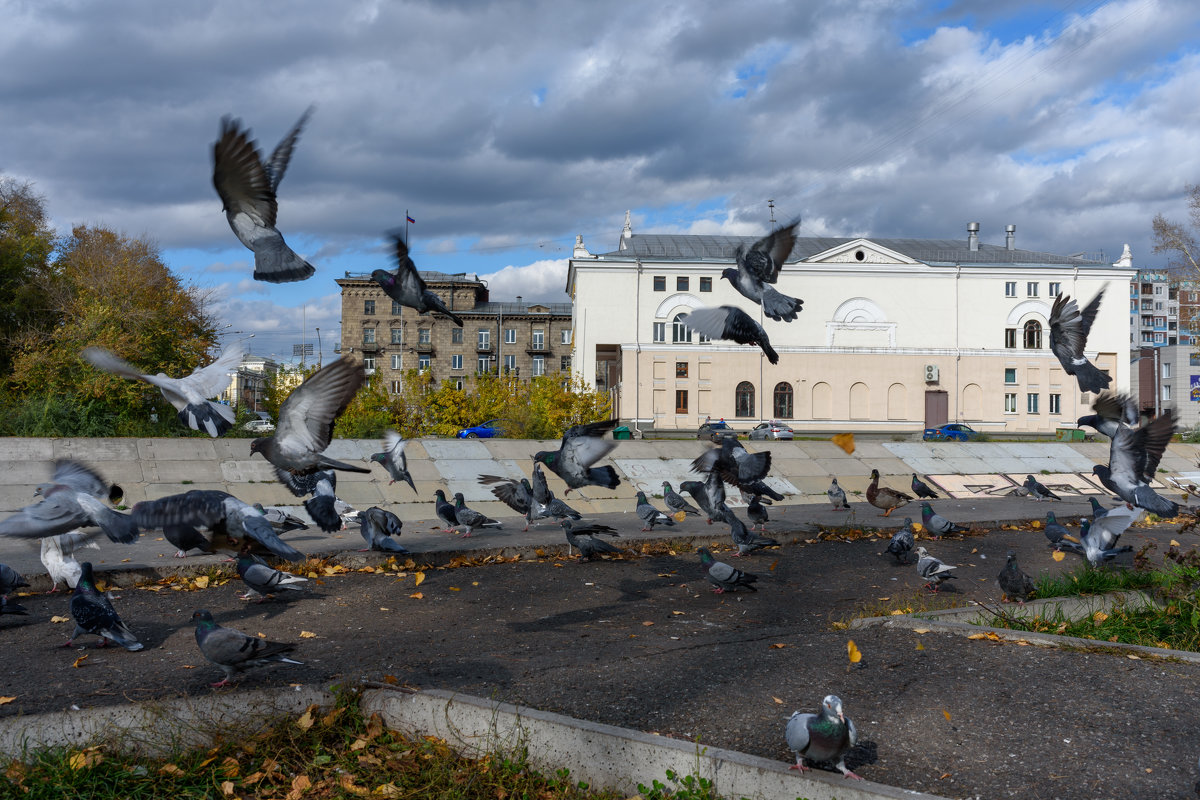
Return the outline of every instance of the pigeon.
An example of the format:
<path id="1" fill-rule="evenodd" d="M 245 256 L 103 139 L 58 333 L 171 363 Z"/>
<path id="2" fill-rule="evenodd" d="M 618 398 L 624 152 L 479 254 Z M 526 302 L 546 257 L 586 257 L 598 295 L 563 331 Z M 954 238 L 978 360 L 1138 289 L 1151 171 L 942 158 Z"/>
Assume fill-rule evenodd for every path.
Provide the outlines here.
<path id="1" fill-rule="evenodd" d="M 463 326 L 463 320 L 448 309 L 439 296 L 427 288 L 409 254 L 407 243 L 400 236 L 392 235 L 396 267 L 394 271 L 377 269 L 372 272 L 371 277 L 391 299 L 400 304 L 414 309 L 420 313 L 437 312 L 450 318 L 459 328 Z"/>
<path id="2" fill-rule="evenodd" d="M 1057 521 L 1054 512 L 1048 512 L 1044 529 L 1043 531 L 1050 544 L 1057 550 L 1061 549 L 1060 545 L 1065 536 L 1069 535 L 1067 528 Z"/>
<path id="3" fill-rule="evenodd" d="M 670 516 L 659 510 L 649 503 L 644 492 L 638 491 L 636 499 L 636 514 L 643 522 L 642 531 L 652 531 L 654 526 L 658 524 L 669 526 L 674 526 L 675 522 Z"/>
<path id="4" fill-rule="evenodd" d="M 390 430 L 385 432 L 384 451 L 370 455 L 370 461 L 381 463 L 390 475 L 389 486 L 399 480 L 407 482 L 415 493 L 415 484 L 407 468 L 407 461 L 404 451 L 407 442 L 394 431 Z"/>
<path id="5" fill-rule="evenodd" d="M 392 537 L 401 535 L 402 521 L 392 512 L 374 506 L 363 511 L 359 517 L 361 528 L 361 534 L 367 545 L 364 550 L 400 553 L 407 553 L 406 549 L 395 541 Z"/>
<path id="6" fill-rule="evenodd" d="M 912 528 L 912 518 L 905 518 L 904 526 L 894 533 L 885 551 L 891 553 L 899 563 L 907 563 L 909 554 L 913 549 L 915 542 L 915 538 Z"/>
<path id="7" fill-rule="evenodd" d="M 681 495 L 674 491 L 670 483 L 664 480 L 663 485 L 663 495 L 665 504 L 672 513 L 678 513 L 699 515 L 700 511 L 685 500 Z"/>
<path id="8" fill-rule="evenodd" d="M 831 503 L 832 507 L 836 510 L 846 510 L 850 509 L 845 491 L 839 485 L 836 477 L 834 477 L 829 488 L 826 493 Z"/>
<path id="9" fill-rule="evenodd" d="M 706 516 L 708 524 L 718 517 L 718 513 L 713 510 L 709 497 L 707 482 L 693 481 L 685 481 L 680 484 L 680 490 L 690 495 L 701 508 Z M 723 485 L 717 477 L 716 482 L 721 485 L 722 499 L 724 495 Z"/>
<path id="10" fill-rule="evenodd" d="M 544 508 L 539 510 L 540 516 L 558 520 L 569 519 L 578 520 L 582 519 L 582 515 L 557 497 L 551 496 L 550 501 Z"/>
<path id="11" fill-rule="evenodd" d="M 758 580 L 758 576 L 735 568 L 726 563 L 715 560 L 708 548 L 702 547 L 697 549 L 703 567 L 707 567 L 707 579 L 714 587 L 713 592 L 718 594 L 743 588 L 754 593 L 758 591 L 753 585 Z"/>
<path id="12" fill-rule="evenodd" d="M 457 525 L 465 528 L 464 538 L 470 537 L 475 528 L 484 527 L 502 528 L 501 524 L 470 508 L 465 505 L 464 495 L 460 492 L 454 495 L 455 501 L 454 512 Z"/>
<path id="13" fill-rule="evenodd" d="M 1089 497 L 1089 502 L 1091 506 L 1092 514 L 1093 519 L 1097 519 L 1106 515 L 1110 509 L 1104 507 L 1093 497 Z"/>
<path id="14" fill-rule="evenodd" d="M 751 301 L 762 306 L 764 314 L 775 321 L 789 322 L 795 320 L 804 303 L 801 299 L 783 295 L 770 285 L 776 283 L 783 263 L 790 254 L 795 242 L 795 230 L 801 220 L 797 219 L 789 224 L 772 232 L 757 241 L 747 250 L 739 246 L 735 253 L 737 267 L 723 269 L 721 277 L 729 281 L 736 291 Z"/>
<path id="15" fill-rule="evenodd" d="M 250 445 L 251 454 L 259 453 L 276 467 L 294 474 L 303 475 L 325 469 L 370 473 L 369 469 L 343 463 L 322 455 L 331 440 L 335 422 L 353 398 L 365 379 L 363 363 L 347 358 L 341 358 L 330 363 L 309 376 L 284 400 L 279 409 L 277 428 L 273 436 L 255 438 Z"/>
<path id="16" fill-rule="evenodd" d="M 927 580 L 925 588 L 937 593 L 940 586 L 945 580 L 958 578 L 951 573 L 956 567 L 947 565 L 938 559 L 929 555 L 924 547 L 917 547 L 916 552 L 918 556 L 917 570 L 921 577 Z"/>
<path id="17" fill-rule="evenodd" d="M 722 519 L 731 526 L 731 536 L 734 543 L 738 550 L 730 555 L 735 557 L 746 555 L 758 549 L 779 545 L 778 541 L 748 530 L 742 522 L 731 510 L 727 510 Z"/>
<path id="18" fill-rule="evenodd" d="M 437 515 L 447 526 L 442 528 L 442 532 L 450 532 L 458 526 L 454 505 L 447 501 L 444 491 L 439 489 L 435 491 L 435 507 Z"/>
<path id="19" fill-rule="evenodd" d="M 1110 439 L 1114 438 L 1122 426 L 1133 427 L 1139 424 L 1139 414 L 1136 401 L 1128 394 L 1109 391 L 1104 391 L 1097 396 L 1091 407 L 1094 413 L 1077 419 L 1077 425 L 1088 425 Z"/>
<path id="20" fill-rule="evenodd" d="M 551 501 L 552 494 L 548 487 L 545 475 L 540 465 L 535 459 L 530 487 L 531 496 L 536 503 L 545 506 Z"/>
<path id="21" fill-rule="evenodd" d="M 759 346 L 772 365 L 777 364 L 779 359 L 777 352 L 772 348 L 768 337 L 764 329 L 746 313 L 734 306 L 720 306 L 716 308 L 700 308 L 684 316 L 684 322 L 687 327 L 711 339 L 729 340 L 742 344 Z"/>
<path id="22" fill-rule="evenodd" d="M 761 525 L 761 530 L 765 532 L 767 522 L 769 522 L 769 516 L 767 511 L 762 503 L 759 495 L 753 495 L 750 500 L 747 511 L 748 516 L 752 523 Z"/>
<path id="23" fill-rule="evenodd" d="M 969 528 L 950 521 L 935 512 L 927 501 L 922 503 L 921 510 L 923 528 L 935 538 L 939 538 L 945 534 L 967 532 Z"/>
<path id="24" fill-rule="evenodd" d="M 1098 312 L 1106 287 L 1103 287 L 1080 313 L 1077 302 L 1064 293 L 1056 298 L 1051 311 L 1049 322 L 1050 331 L 1049 335 L 1050 347 L 1067 374 L 1076 376 L 1081 392 L 1102 392 L 1111 382 L 1111 378 L 1095 367 L 1086 357 L 1084 353 L 1089 332 Z"/>
<path id="25" fill-rule="evenodd" d="M 818 714 L 794 712 L 789 719 L 786 728 L 787 747 L 795 753 L 796 764 L 789 768 L 803 772 L 809 769 L 805 761 L 818 763 L 825 762 L 832 763 L 847 778 L 862 780 L 845 765 L 845 756 L 857 743 L 857 734 L 853 722 L 845 717 L 841 700 L 836 695 L 829 695 L 824 698 Z"/>
<path id="26" fill-rule="evenodd" d="M 580 551 L 579 561 L 591 561 L 597 555 L 602 553 L 619 554 L 620 549 L 602 540 L 594 538 L 599 535 L 619 536 L 619 533 L 609 526 L 593 524 L 576 525 L 569 519 L 563 519 L 560 523 L 564 530 L 569 545 Z"/>
<path id="27" fill-rule="evenodd" d="M 275 226 L 278 208 L 276 193 L 302 128 L 313 111 L 311 106 L 274 150 L 269 160 L 264 164 L 256 142 L 250 138 L 250 130 L 240 130 L 240 121 L 226 116 L 221 119 L 220 137 L 213 147 L 213 184 L 220 198 L 230 226 L 236 236 L 255 256 L 254 280 L 281 283 L 305 280 L 315 274 L 315 268 L 290 249 Z"/>
<path id="28" fill-rule="evenodd" d="M 780 501 L 784 500 L 784 496 L 770 487 L 762 480 L 747 482 L 739 486 L 742 491 L 748 495 L 758 495 L 762 498 L 769 498 L 773 501 Z"/>
<path id="29" fill-rule="evenodd" d="M 70 611 L 75 623 L 74 632 L 63 647 L 73 646 L 73 640 L 85 633 L 101 637 L 101 647 L 106 646 L 109 640 L 131 651 L 141 651 L 144 646 L 121 620 L 107 597 L 95 588 L 92 563 L 84 561 L 80 564 L 81 572 L 70 601 Z"/>
<path id="30" fill-rule="evenodd" d="M 322 531 L 330 534 L 345 527 L 340 515 L 345 512 L 345 505 L 336 494 L 337 474 L 332 469 L 313 472 L 306 474 L 296 474 L 276 467 L 276 478 L 287 487 L 297 497 L 313 496 L 304 501 L 305 510 Z"/>
<path id="31" fill-rule="evenodd" d="M 258 503 L 253 503 L 253 507 L 263 514 L 264 518 L 270 523 L 277 533 L 281 534 L 296 530 L 306 530 L 310 526 L 300 518 L 279 507 L 265 507 Z"/>
<path id="32" fill-rule="evenodd" d="M 103 504 L 103 500 L 118 501 L 123 494 L 119 486 L 107 484 L 99 475 L 79 462 L 68 460 L 56 460 L 54 464 L 53 483 L 39 485 L 35 492 L 44 498 L 41 502 L 28 506 L 0 521 L 0 535 L 34 538 L 57 535 L 82 527 L 97 526 L 114 542 L 125 544 L 133 542 L 139 534 L 138 527 L 129 515 L 119 513 Z"/>
<path id="33" fill-rule="evenodd" d="M 213 552 L 209 539 L 202 534 L 195 526 L 186 524 L 165 524 L 162 528 L 166 540 L 175 547 L 177 551 L 172 555 L 177 558 L 186 558 L 188 550 L 197 549 L 203 554 L 209 554 Z"/>
<path id="34" fill-rule="evenodd" d="M 290 561 L 303 561 L 304 555 L 281 540 L 261 512 L 230 494 L 219 490 L 194 490 L 138 503 L 134 506 L 133 517 L 140 527 L 151 529 L 172 526 L 204 527 L 216 534 L 228 537 L 231 545 L 238 546 L 242 538 L 250 538 L 277 556 Z"/>
<path id="35" fill-rule="evenodd" d="M 161 371 L 155 375 L 144 374 L 133 365 L 100 347 L 87 347 L 82 352 L 82 357 L 98 369 L 126 378 L 143 381 L 159 388 L 163 396 L 176 409 L 179 422 L 193 430 L 206 433 L 213 438 L 223 435 L 233 428 L 236 415 L 230 406 L 206 399 L 217 396 L 229 387 L 230 373 L 236 371 L 244 350 L 240 343 L 229 347 L 210 365 L 197 369 L 184 378 L 171 378 Z"/>
<path id="36" fill-rule="evenodd" d="M 295 644 L 273 642 L 266 639 L 248 635 L 232 628 L 226 628 L 215 623 L 210 612 L 206 610 L 197 610 L 191 618 L 196 624 L 195 635 L 198 646 L 204 658 L 223 669 L 224 679 L 210 685 L 215 688 L 227 685 L 235 673 L 272 662 L 299 665 L 303 663 L 284 656 L 294 650 Z"/>
<path id="37" fill-rule="evenodd" d="M 1115 545 L 1115 538 L 1110 537 L 1107 531 L 1092 531 L 1092 524 L 1084 518 L 1081 522 L 1080 535 L 1080 544 L 1067 547 L 1070 551 L 1085 557 L 1093 567 L 1097 567 L 1108 561 L 1115 559 L 1120 554 L 1132 552 L 1133 548 L 1129 546 L 1115 547 L 1108 544 Z"/>
<path id="38" fill-rule="evenodd" d="M 769 450 L 757 453 L 750 453 L 734 437 L 723 437 L 719 444 L 709 448 L 692 462 L 692 471 L 699 473 L 716 473 L 722 481 L 743 488 L 753 482 L 762 480 L 770 470 L 772 454 Z"/>
<path id="39" fill-rule="evenodd" d="M 1171 518 L 1179 513 L 1180 505 L 1159 495 L 1149 484 L 1153 479 L 1163 453 L 1175 431 L 1175 419 L 1172 411 L 1168 410 L 1136 430 L 1122 425 L 1111 440 L 1109 465 L 1095 465 L 1093 471 L 1103 484 L 1128 504 L 1144 509 L 1163 518 Z"/>
<path id="40" fill-rule="evenodd" d="M 272 568 L 260 559 L 253 555 L 249 546 L 244 546 L 239 552 L 236 565 L 237 572 L 247 587 L 247 592 L 239 598 L 247 601 L 257 595 L 261 604 L 268 594 L 291 591 L 302 591 L 306 589 L 307 578 Z"/>
<path id="41" fill-rule="evenodd" d="M 1117 544 L 1119 538 L 1129 527 L 1143 518 L 1146 512 L 1142 509 L 1136 507 L 1132 508 L 1124 505 L 1111 510 L 1101 518 L 1094 518 L 1090 521 L 1088 534 L 1095 543 L 1098 549 L 1107 550 L 1114 548 Z"/>
<path id="42" fill-rule="evenodd" d="M 1020 569 L 1015 552 L 1008 550 L 1006 564 L 997 577 L 997 583 L 1002 592 L 1002 602 L 1012 598 L 1021 605 L 1034 593 L 1035 589 L 1032 579 Z"/>
<path id="43" fill-rule="evenodd" d="M 532 497 L 532 490 L 529 486 L 527 479 L 517 480 L 486 474 L 479 477 L 478 482 L 482 485 L 493 485 L 492 494 L 515 511 L 521 514 L 526 514 L 529 510 Z"/>
<path id="44" fill-rule="evenodd" d="M 911 489 L 916 498 L 935 499 L 939 499 L 939 497 L 925 482 L 920 479 L 913 472 L 911 483 Z"/>
<path id="45" fill-rule="evenodd" d="M 8 614 L 17 615 L 27 615 L 28 613 L 26 608 L 5 596 L 0 595 L 0 615 Z"/>
<path id="46" fill-rule="evenodd" d="M 880 488 L 878 484 L 881 476 L 876 468 L 871 470 L 871 481 L 867 488 L 866 497 L 870 504 L 886 511 L 882 516 L 889 517 L 891 511 L 908 503 L 913 499 L 910 495 L 886 487 Z"/>
<path id="47" fill-rule="evenodd" d="M 30 585 L 21 574 L 11 567 L 5 564 L 0 564 L 0 596 L 6 596 L 11 593 L 22 587 L 28 587 Z M 50 576 L 56 580 L 54 575 Z M 72 582 L 71 587 L 75 585 Z"/>
<path id="48" fill-rule="evenodd" d="M 52 582 L 51 594 L 57 592 L 59 582 L 64 583 L 67 589 L 72 589 L 76 586 L 81 574 L 81 566 L 74 555 L 77 550 L 86 549 L 100 550 L 95 540 L 97 533 L 87 533 L 77 530 L 41 539 L 40 559 Z M 6 588 L 7 583 L 4 572 L 8 567 L 0 564 L 0 594 L 7 594 L 10 590 Z M 27 582 L 18 585 L 28 586 Z"/>
<path id="49" fill-rule="evenodd" d="M 1062 499 L 1041 483 L 1032 475 L 1027 475 L 1023 485 L 1030 493 L 1033 498 L 1038 501 L 1045 499 L 1061 500 Z"/>
<path id="50" fill-rule="evenodd" d="M 591 466 L 615 448 L 615 442 L 601 438 L 616 425 L 617 419 L 603 421 L 574 426 L 566 431 L 557 451 L 539 451 L 532 456 L 534 461 L 543 464 L 562 479 L 568 487 L 564 495 L 569 494 L 570 490 L 593 484 L 609 489 L 614 489 L 621 483 L 613 466 L 596 468 Z"/>

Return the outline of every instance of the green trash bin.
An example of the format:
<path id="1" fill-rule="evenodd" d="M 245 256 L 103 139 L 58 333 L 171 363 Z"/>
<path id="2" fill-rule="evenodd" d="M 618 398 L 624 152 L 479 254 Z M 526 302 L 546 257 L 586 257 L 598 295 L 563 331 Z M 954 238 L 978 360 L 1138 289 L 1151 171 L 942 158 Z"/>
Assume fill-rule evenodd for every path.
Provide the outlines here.
<path id="1" fill-rule="evenodd" d="M 630 428 L 626 426 L 620 426 L 613 429 L 612 435 L 614 440 L 632 440 L 633 437 Z"/>
<path id="2" fill-rule="evenodd" d="M 1081 429 L 1056 428 L 1056 439 L 1060 441 L 1071 442 L 1083 442 L 1085 439 L 1085 431 Z"/>

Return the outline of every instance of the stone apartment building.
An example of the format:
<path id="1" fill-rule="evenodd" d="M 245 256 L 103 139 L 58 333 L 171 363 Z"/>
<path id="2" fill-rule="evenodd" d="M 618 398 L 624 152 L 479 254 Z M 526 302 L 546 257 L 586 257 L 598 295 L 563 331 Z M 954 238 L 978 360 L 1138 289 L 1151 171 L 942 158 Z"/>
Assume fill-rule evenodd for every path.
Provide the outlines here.
<path id="1" fill-rule="evenodd" d="M 341 287 L 342 305 L 341 340 L 337 351 L 363 358 L 368 374 L 383 380 L 389 392 L 399 392 L 404 371 L 411 369 L 430 370 L 435 381 L 463 379 L 479 372 L 514 374 L 522 378 L 570 372 L 572 345 L 571 303 L 524 303 L 519 296 L 515 302 L 491 302 L 487 285 L 474 275 L 420 272 L 427 285 L 465 324 L 461 327 L 440 314 L 420 314 L 391 300 L 367 273 L 348 273 L 336 283 Z"/>

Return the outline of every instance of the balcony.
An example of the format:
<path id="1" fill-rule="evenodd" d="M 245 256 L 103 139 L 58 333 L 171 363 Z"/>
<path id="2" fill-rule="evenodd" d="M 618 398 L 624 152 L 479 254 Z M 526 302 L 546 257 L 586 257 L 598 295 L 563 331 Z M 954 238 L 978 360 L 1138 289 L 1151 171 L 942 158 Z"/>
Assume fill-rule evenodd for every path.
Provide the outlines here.
<path id="1" fill-rule="evenodd" d="M 547 344 L 543 342 L 542 344 L 531 343 L 526 349 L 526 352 L 531 355 L 538 355 L 549 354 L 551 351 L 551 347 Z"/>
<path id="2" fill-rule="evenodd" d="M 493 352 L 493 345 L 489 342 L 478 342 L 476 348 L 476 353 L 489 353 Z"/>
<path id="3" fill-rule="evenodd" d="M 419 353 L 430 354 L 434 352 L 434 347 L 432 342 L 417 342 L 413 348 Z"/>
<path id="4" fill-rule="evenodd" d="M 363 342 L 361 345 L 361 351 L 365 353 L 375 353 L 380 351 L 380 345 L 376 342 Z"/>

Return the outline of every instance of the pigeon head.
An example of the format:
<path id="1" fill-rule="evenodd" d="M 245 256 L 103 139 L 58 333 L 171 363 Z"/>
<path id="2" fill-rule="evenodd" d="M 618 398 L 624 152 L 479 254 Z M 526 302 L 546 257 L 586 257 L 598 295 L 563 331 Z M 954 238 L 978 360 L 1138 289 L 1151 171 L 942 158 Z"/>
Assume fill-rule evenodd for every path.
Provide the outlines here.
<path id="1" fill-rule="evenodd" d="M 251 454 L 258 453 L 262 453 L 265 457 L 266 449 L 266 444 L 270 441 L 270 437 L 259 437 L 252 440 L 250 444 L 250 450 Z"/>
<path id="2" fill-rule="evenodd" d="M 918 555 L 923 558 L 928 555 L 927 550 L 923 546 L 919 546 L 915 549 Z"/>
<path id="3" fill-rule="evenodd" d="M 822 715 L 829 717 L 835 717 L 844 723 L 845 720 L 842 702 L 836 695 L 827 695 L 822 702 Z"/>
<path id="4" fill-rule="evenodd" d="M 1080 417 L 1077 421 L 1077 426 L 1081 426 L 1086 425 L 1094 428 L 1098 428 L 1098 423 L 1100 423 L 1101 419 L 1099 415 L 1093 414 Z"/>
<path id="5" fill-rule="evenodd" d="M 702 565 L 707 566 L 713 564 L 715 560 L 709 550 L 705 547 L 697 548 L 697 553 L 701 559 Z"/>
<path id="6" fill-rule="evenodd" d="M 192 621 L 205 627 L 210 627 L 215 625 L 213 618 L 210 612 L 202 609 L 194 612 L 192 616 Z"/>
<path id="7" fill-rule="evenodd" d="M 435 491 L 435 497 L 440 500 L 444 502 L 446 501 L 446 497 L 444 491 L 440 489 Z"/>
<path id="8" fill-rule="evenodd" d="M 647 499 L 644 492 L 640 491 L 637 494 L 637 501 L 640 503 L 647 503 Z"/>
<path id="9" fill-rule="evenodd" d="M 80 564 L 81 571 L 76 587 L 91 588 L 94 582 L 93 566 L 91 562 L 84 562 Z"/>
<path id="10" fill-rule="evenodd" d="M 738 271 L 733 268 L 726 268 L 722 270 L 721 279 L 726 279 L 732 284 L 736 284 L 738 276 Z"/>
<path id="11" fill-rule="evenodd" d="M 549 466 L 553 464 L 557 456 L 557 452 L 553 451 L 539 451 L 533 455 L 533 461 L 543 463 Z"/>
<path id="12" fill-rule="evenodd" d="M 375 269 L 371 275 L 373 280 L 386 289 L 391 288 L 395 283 L 395 276 L 390 272 L 380 269 Z"/>
<path id="13" fill-rule="evenodd" d="M 457 492 L 454 494 L 454 498 L 457 505 L 461 507 L 465 504 L 465 498 L 462 492 Z"/>
<path id="14" fill-rule="evenodd" d="M 1017 557 L 1014 551 L 1011 550 L 1007 551 L 1006 564 L 1012 565 L 1016 563 Z"/>
<path id="15" fill-rule="evenodd" d="M 381 463 L 385 461 L 387 454 L 385 453 L 376 453 L 369 456 L 369 461 Z"/>

